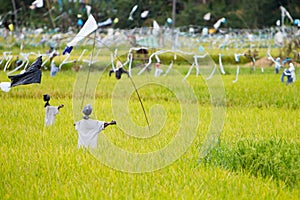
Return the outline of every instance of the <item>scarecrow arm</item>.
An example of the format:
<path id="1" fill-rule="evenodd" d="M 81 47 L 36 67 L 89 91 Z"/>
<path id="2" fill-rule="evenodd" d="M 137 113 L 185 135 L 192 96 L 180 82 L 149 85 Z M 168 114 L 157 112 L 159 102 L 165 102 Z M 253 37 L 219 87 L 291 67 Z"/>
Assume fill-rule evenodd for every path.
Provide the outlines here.
<path id="1" fill-rule="evenodd" d="M 129 71 L 123 70 L 125 69 L 121 68 L 122 72 L 123 73 L 127 74 L 128 78 L 130 76 L 128 72 Z"/>
<path id="2" fill-rule="evenodd" d="M 111 74 L 115 72 L 113 69 L 109 71 L 109 76 L 111 76 Z"/>
<path id="3" fill-rule="evenodd" d="M 115 125 L 117 123 L 115 122 L 117 121 L 113 120 L 110 122 L 105 122 L 104 124 L 104 128 L 105 128 L 110 125 Z"/>

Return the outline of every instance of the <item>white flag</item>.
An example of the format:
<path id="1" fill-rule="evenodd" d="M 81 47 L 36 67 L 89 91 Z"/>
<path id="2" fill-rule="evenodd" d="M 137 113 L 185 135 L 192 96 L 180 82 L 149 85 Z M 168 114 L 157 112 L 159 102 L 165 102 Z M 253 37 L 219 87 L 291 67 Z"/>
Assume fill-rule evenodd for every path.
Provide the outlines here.
<path id="1" fill-rule="evenodd" d="M 153 20 L 153 29 L 157 31 L 161 30 L 160 29 L 160 27 L 156 20 Z"/>
<path id="2" fill-rule="evenodd" d="M 43 4 L 43 0 L 36 0 L 31 4 L 32 5 L 28 7 L 33 10 L 33 9 L 38 8 L 39 8 L 43 7 L 44 3 Z"/>
<path id="3" fill-rule="evenodd" d="M 145 11 L 141 13 L 141 18 L 146 18 L 148 16 L 149 12 L 148 10 Z"/>
<path id="4" fill-rule="evenodd" d="M 91 14 L 88 18 L 88 19 L 83 26 L 79 32 L 72 41 L 67 44 L 69 46 L 75 46 L 76 44 L 87 36 L 98 28 L 97 23 L 93 16 Z"/>
<path id="5" fill-rule="evenodd" d="M 293 23 L 293 19 L 290 14 L 287 10 L 285 10 L 287 9 L 282 6 L 280 6 L 281 13 L 282 17 L 286 16 L 290 19 L 291 23 Z"/>
<path id="6" fill-rule="evenodd" d="M 138 7 L 138 5 L 135 5 L 132 9 L 129 15 L 129 19 L 128 17 L 129 20 L 133 20 L 133 17 L 132 16 L 137 9 Z"/>
<path id="7" fill-rule="evenodd" d="M 209 21 L 211 16 L 211 15 L 210 11 L 209 13 L 205 14 L 203 18 L 204 20 Z"/>
<path id="8" fill-rule="evenodd" d="M 91 12 L 91 8 L 93 8 L 89 5 L 84 6 L 86 7 L 87 15 L 88 16 L 89 16 Z"/>
<path id="9" fill-rule="evenodd" d="M 9 82 L 0 82 L 0 89 L 5 92 L 9 92 L 10 90 L 11 83 Z"/>
<path id="10" fill-rule="evenodd" d="M 44 3 L 43 4 L 43 0 L 36 0 L 31 4 L 34 6 L 38 8 L 39 8 L 43 7 Z"/>
<path id="11" fill-rule="evenodd" d="M 277 20 L 276 22 L 276 26 L 280 26 L 280 20 Z"/>
<path id="12" fill-rule="evenodd" d="M 100 27 L 110 25 L 112 23 L 112 19 L 110 18 L 108 18 L 108 19 L 102 22 L 99 22 L 98 25 Z"/>
<path id="13" fill-rule="evenodd" d="M 213 25 L 215 29 L 217 29 L 221 26 L 220 25 L 225 23 L 226 21 L 226 17 L 225 19 L 224 17 L 220 19 Z"/>

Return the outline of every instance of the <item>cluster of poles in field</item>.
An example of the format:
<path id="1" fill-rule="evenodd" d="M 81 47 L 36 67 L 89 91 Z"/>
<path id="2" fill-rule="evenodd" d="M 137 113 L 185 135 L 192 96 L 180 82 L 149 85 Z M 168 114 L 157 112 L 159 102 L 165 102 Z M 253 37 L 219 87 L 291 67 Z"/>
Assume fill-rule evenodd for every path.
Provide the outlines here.
<path id="1" fill-rule="evenodd" d="M 173 59 L 170 60 L 169 65 L 163 74 L 158 64 L 156 67 L 155 77 L 161 74 L 166 76 L 172 68 L 176 59 L 176 55 L 188 56 L 192 57 L 192 64 L 184 78 L 185 80 L 195 68 L 197 76 L 201 71 L 197 60 L 209 57 L 205 50 L 212 49 L 235 49 L 234 58 L 238 64 L 239 57 L 245 55 L 245 49 L 267 48 L 269 49 L 282 47 L 284 40 L 288 40 L 292 37 L 296 37 L 300 35 L 300 31 L 294 27 L 287 28 L 283 32 L 279 27 L 255 30 L 238 29 L 240 30 L 230 29 L 220 29 L 218 33 L 212 34 L 206 34 L 203 27 L 180 27 L 174 32 L 170 29 L 159 30 L 145 27 L 146 28 L 137 28 L 130 30 L 122 30 L 106 28 L 107 29 L 98 28 L 94 36 L 90 36 L 81 41 L 82 50 L 81 54 L 75 59 L 71 59 L 69 54 L 63 55 L 59 55 L 58 50 L 59 49 L 74 37 L 75 33 L 71 31 L 66 33 L 49 33 L 42 29 L 30 30 L 23 29 L 19 34 L 13 34 L 4 29 L 0 29 L 0 37 L 4 41 L 2 45 L 2 49 L 8 49 L 15 45 L 20 49 L 20 53 L 15 56 L 12 51 L 4 51 L 0 57 L 0 65 L 2 65 L 4 71 L 10 74 L 20 70 L 24 71 L 29 66 L 29 56 L 43 56 L 43 62 L 42 67 L 46 67 L 47 63 L 51 63 L 54 51 L 59 56 L 63 56 L 62 61 L 58 66 L 59 71 L 65 64 L 79 62 L 93 64 L 97 62 L 101 62 L 101 60 L 94 59 L 85 60 L 84 56 L 93 45 L 94 37 L 96 37 L 96 52 L 93 57 L 97 58 L 102 52 L 102 49 L 109 49 L 111 53 L 111 64 L 114 68 L 114 62 L 118 56 L 113 51 L 120 49 L 127 49 L 127 60 L 122 65 L 122 67 L 128 65 L 128 70 L 131 76 L 131 71 L 134 51 L 142 49 L 147 49 L 155 50 L 152 54 L 148 55 L 148 60 L 137 74 L 140 75 L 146 70 L 150 68 L 152 63 L 160 63 L 159 56 L 168 53 L 173 53 Z M 226 74 L 222 62 L 222 52 L 219 55 L 219 66 L 221 74 Z M 51 49 L 47 52 L 42 52 L 26 51 L 26 48 L 31 49 L 45 49 L 46 46 Z M 238 81 L 239 67 L 238 65 L 234 82 Z M 216 64 L 212 69 L 212 75 L 216 69 Z M 268 59 L 271 56 L 267 55 Z"/>
<path id="2" fill-rule="evenodd" d="M 276 27 L 261 29 L 219 29 L 219 33 L 210 34 L 205 31 L 206 27 L 190 27 L 188 30 L 187 27 L 180 27 L 173 31 L 167 28 L 163 29 L 157 29 L 149 27 L 122 30 L 110 28 L 98 28 L 97 32 L 97 36 L 102 42 L 97 44 L 99 47 L 120 45 L 125 43 L 134 46 L 140 46 L 156 48 L 189 49 L 193 49 L 197 44 L 212 49 L 216 49 L 233 48 L 237 49 L 254 48 L 270 48 L 279 47 L 283 45 L 284 40 L 288 40 L 292 38 L 297 38 L 300 34 L 300 29 L 293 27 L 286 28 L 283 33 L 282 28 Z M 34 47 L 57 46 L 66 42 L 76 34 L 71 30 L 65 33 L 57 32 L 50 32 L 41 28 L 33 30 L 24 28 L 19 33 L 14 34 L 6 29 L 2 28 L 0 32 L 1 45 L 3 49 L 7 49 L 16 46 L 21 50 L 27 47 Z M 82 40 L 82 45 L 92 45 L 92 41 L 88 39 L 83 41 Z"/>

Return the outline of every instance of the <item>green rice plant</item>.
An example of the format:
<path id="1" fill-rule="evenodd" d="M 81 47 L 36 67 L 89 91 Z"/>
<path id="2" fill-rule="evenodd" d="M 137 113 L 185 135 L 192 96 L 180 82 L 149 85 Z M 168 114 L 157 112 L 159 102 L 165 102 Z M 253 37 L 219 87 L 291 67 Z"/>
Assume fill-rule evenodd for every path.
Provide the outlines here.
<path id="1" fill-rule="evenodd" d="M 218 166 L 234 172 L 248 173 L 255 176 L 260 176 L 264 178 L 271 178 L 274 180 L 283 182 L 290 187 L 298 187 L 300 180 L 300 171 L 299 167 L 300 161 L 300 144 L 296 142 L 288 142 L 282 139 L 277 140 L 264 140 L 260 141 L 246 140 L 242 140 L 236 143 L 236 145 L 231 148 L 222 145 L 214 149 L 207 157 L 203 159 L 203 164 L 213 164 L 214 166 Z"/>
<path id="2" fill-rule="evenodd" d="M 119 171 L 102 163 L 89 151 L 77 148 L 78 136 L 74 128 L 73 96 L 75 83 L 80 74 L 65 70 L 60 72 L 52 78 L 47 71 L 43 71 L 42 83 L 15 87 L 8 93 L 0 92 L 0 199 L 238 199 L 300 199 L 299 180 L 299 136 L 296 131 L 299 123 L 299 101 L 298 82 L 288 86 L 281 84 L 275 74 L 242 74 L 237 83 L 231 83 L 236 77 L 232 74 L 222 76 L 226 94 L 226 116 L 220 139 L 221 146 L 211 153 L 206 165 L 199 164 L 199 151 L 205 138 L 211 122 L 211 103 L 209 91 L 203 79 L 192 74 L 187 80 L 193 88 L 198 101 L 200 120 L 196 132 L 196 136 L 184 154 L 170 165 L 156 171 L 136 174 Z M 125 134 L 118 126 L 110 127 L 100 133 L 115 145 L 131 152 L 146 153 L 164 148 L 175 136 L 181 114 L 180 107 L 173 93 L 165 88 L 150 86 L 139 89 L 147 114 L 155 120 L 162 115 L 158 112 L 151 113 L 151 107 L 158 105 L 164 107 L 167 118 L 166 125 L 158 134 L 148 140 L 138 139 Z M 92 118 L 109 121 L 114 118 L 111 108 L 112 91 L 118 80 L 104 73 L 98 83 L 94 95 L 94 109 Z M 44 127 L 44 103 L 41 96 L 46 93 L 51 95 L 51 105 L 66 105 L 57 116 L 53 126 Z M 143 127 L 145 123 L 136 94 L 133 93 L 127 103 L 131 114 L 127 117 Z M 5 73 L 0 72 L 0 81 L 9 81 Z M 133 76 L 134 81 L 142 80 L 144 76 Z M 175 66 L 183 71 L 190 66 Z M 116 96 L 122 102 L 122 95 Z M 176 80 L 174 86 L 180 87 Z M 175 78 L 167 76 L 162 78 Z M 114 159 L 120 159 L 117 155 Z"/>

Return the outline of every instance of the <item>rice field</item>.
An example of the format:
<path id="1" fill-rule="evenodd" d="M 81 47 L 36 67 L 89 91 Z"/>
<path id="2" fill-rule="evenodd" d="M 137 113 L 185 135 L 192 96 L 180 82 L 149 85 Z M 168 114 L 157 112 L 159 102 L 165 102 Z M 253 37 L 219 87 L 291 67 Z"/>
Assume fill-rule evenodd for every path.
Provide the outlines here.
<path id="1" fill-rule="evenodd" d="M 188 148 L 180 155 L 171 155 L 176 159 L 165 166 L 144 172 L 127 172 L 126 163 L 131 161 L 112 151 L 110 146 L 100 143 L 98 153 L 77 147 L 77 133 L 72 124 L 81 117 L 80 108 L 74 103 L 76 83 L 79 75 L 69 70 L 59 72 L 56 77 L 50 77 L 48 70 L 43 72 L 42 84 L 37 84 L 15 87 L 8 93 L 1 92 L 0 130 L 0 199 L 300 199 L 300 136 L 299 132 L 300 86 L 298 80 L 292 85 L 286 85 L 280 82 L 280 75 L 273 74 L 273 68 L 267 69 L 262 73 L 258 70 L 251 75 L 247 68 L 242 68 L 239 79 L 235 84 L 235 67 L 225 66 L 229 73 L 221 76 L 226 98 L 223 128 L 216 146 L 207 154 L 201 157 L 201 150 L 210 127 L 213 108 L 209 91 L 204 80 L 194 75 L 189 76 L 186 81 L 193 90 L 196 102 L 180 102 L 176 94 L 167 88 L 154 85 L 138 88 L 151 126 L 158 127 L 151 137 L 139 138 L 124 133 L 129 131 L 144 130 L 140 127 L 147 127 L 146 121 L 136 94 L 132 91 L 126 103 L 130 116 L 121 113 L 113 110 L 112 105 L 122 105 L 123 95 L 113 90 L 118 81 L 105 73 L 96 84 L 96 91 L 84 101 L 93 100 L 93 118 L 109 121 L 117 117 L 117 126 L 111 126 L 99 134 L 99 140 L 104 137 L 114 145 L 129 152 L 143 153 L 159 151 L 173 141 L 181 125 L 187 121 L 182 116 L 191 117 L 181 113 L 184 105 L 189 112 L 197 108 L 200 115 L 196 117 L 195 135 L 190 142 Z M 46 93 L 51 95 L 50 105 L 66 105 L 60 111 L 53 126 L 44 127 L 44 104 L 42 96 Z M 151 167 L 156 160 L 143 160 L 143 168 Z M 0 72 L 0 82 L 8 81 L 6 73 Z M 129 84 L 129 79 L 124 76 L 118 86 Z M 138 76 L 133 79 L 137 83 L 146 77 Z M 104 153 L 113 162 L 105 163 Z M 134 124 L 127 131 L 127 121 Z M 175 154 L 179 152 L 180 145 L 173 149 Z"/>

